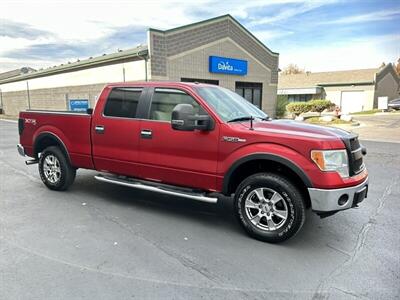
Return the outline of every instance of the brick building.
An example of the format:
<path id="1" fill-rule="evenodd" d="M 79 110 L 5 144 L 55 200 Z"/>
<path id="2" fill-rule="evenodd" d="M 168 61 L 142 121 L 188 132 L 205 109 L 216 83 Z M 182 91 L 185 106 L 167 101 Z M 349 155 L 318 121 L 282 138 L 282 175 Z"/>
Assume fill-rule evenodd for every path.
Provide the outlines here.
<path id="1" fill-rule="evenodd" d="M 74 109 L 70 101 L 87 102 L 89 107 L 93 106 L 104 84 L 113 82 L 128 81 L 162 80 L 177 81 L 196 81 L 217 84 L 235 91 L 268 113 L 274 116 L 277 88 L 279 54 L 271 51 L 229 14 L 215 18 L 165 31 L 150 28 L 147 33 L 147 44 L 132 49 L 39 70 L 0 80 L 0 104 L 7 115 L 17 115 L 19 111 L 29 108 L 36 109 L 54 109 L 59 110 Z"/>

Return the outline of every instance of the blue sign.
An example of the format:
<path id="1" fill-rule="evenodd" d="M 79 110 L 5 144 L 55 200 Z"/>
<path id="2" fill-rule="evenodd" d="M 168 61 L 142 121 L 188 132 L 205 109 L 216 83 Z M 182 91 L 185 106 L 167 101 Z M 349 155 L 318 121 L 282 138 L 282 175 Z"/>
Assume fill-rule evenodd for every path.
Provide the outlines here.
<path id="1" fill-rule="evenodd" d="M 73 99 L 69 100 L 69 109 L 72 111 L 82 112 L 86 112 L 86 111 L 89 107 L 89 103 L 87 99 Z"/>
<path id="2" fill-rule="evenodd" d="M 214 73 L 232 74 L 235 75 L 246 75 L 247 73 L 247 63 L 249 63 L 245 60 L 242 60 L 224 57 L 214 56 L 210 56 L 209 59 L 209 72 Z"/>

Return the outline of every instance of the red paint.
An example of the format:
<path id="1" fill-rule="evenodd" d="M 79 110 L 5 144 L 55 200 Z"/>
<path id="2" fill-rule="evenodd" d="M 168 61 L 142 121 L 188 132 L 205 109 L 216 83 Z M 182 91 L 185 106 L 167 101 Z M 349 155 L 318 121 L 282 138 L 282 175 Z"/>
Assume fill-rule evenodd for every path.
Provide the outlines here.
<path id="1" fill-rule="evenodd" d="M 322 172 L 310 159 L 310 152 L 314 149 L 345 149 L 342 141 L 331 129 L 294 122 L 290 123 L 277 121 L 254 122 L 254 130 L 249 130 L 249 123 L 224 123 L 196 93 L 194 88 L 197 84 L 185 83 L 153 82 L 144 83 L 124 83 L 107 85 L 99 97 L 92 116 L 84 114 L 57 114 L 33 111 L 20 113 L 20 118 L 29 119 L 19 140 L 29 156 L 34 157 L 33 146 L 36 138 L 45 131 L 55 135 L 64 143 L 73 165 L 78 168 L 94 169 L 124 175 L 212 191 L 221 191 L 224 177 L 232 165 L 240 159 L 255 153 L 265 153 L 277 155 L 290 161 L 302 169 L 316 188 L 337 188 L 358 185 L 368 176 L 366 170 L 354 177 L 343 179 L 335 172 Z M 102 111 L 111 88 L 116 87 L 166 87 L 184 90 L 197 100 L 215 121 L 215 128 L 211 131 L 197 131 L 187 132 L 173 130 L 169 122 L 139 119 L 104 117 Z M 241 138 L 247 141 L 237 143 L 223 141 L 224 136 Z M 141 130 L 152 130 L 152 139 L 143 139 L 140 135 Z M 97 134 L 94 128 L 99 125 L 106 127 L 104 134 Z"/>

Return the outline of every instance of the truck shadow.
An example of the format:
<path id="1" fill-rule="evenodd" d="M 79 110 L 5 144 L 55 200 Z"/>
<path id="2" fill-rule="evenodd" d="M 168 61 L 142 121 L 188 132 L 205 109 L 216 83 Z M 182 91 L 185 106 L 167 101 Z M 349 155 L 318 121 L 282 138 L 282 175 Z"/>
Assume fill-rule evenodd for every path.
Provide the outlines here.
<path id="1" fill-rule="evenodd" d="M 110 184 L 104 184 L 97 181 L 92 177 L 98 173 L 86 172 L 80 174 L 78 173 L 75 184 L 71 187 L 69 191 L 78 194 L 75 196 L 89 196 L 99 203 L 105 203 L 117 205 L 123 208 L 128 208 L 156 215 L 180 218 L 185 219 L 189 222 L 194 222 L 211 227 L 217 227 L 236 236 L 248 238 L 235 217 L 233 205 L 233 199 L 229 197 L 222 197 L 217 204 L 213 204 L 151 192 Z M 300 248 L 306 245 L 322 242 L 317 241 L 322 234 L 315 235 L 315 227 L 323 230 L 318 216 L 317 216 L 307 209 L 306 214 L 306 222 L 303 228 L 296 237 L 280 245 Z M 97 206 L 95 202 L 93 206 Z"/>

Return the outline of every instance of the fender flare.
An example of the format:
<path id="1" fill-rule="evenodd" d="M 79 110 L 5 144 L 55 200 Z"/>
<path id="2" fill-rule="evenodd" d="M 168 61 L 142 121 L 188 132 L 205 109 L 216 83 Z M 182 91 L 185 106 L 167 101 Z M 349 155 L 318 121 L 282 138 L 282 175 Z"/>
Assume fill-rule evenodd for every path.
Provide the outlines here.
<path id="1" fill-rule="evenodd" d="M 46 132 L 41 132 L 35 139 L 33 146 L 34 156 L 38 158 L 38 154 L 36 150 L 39 144 L 43 139 L 48 138 L 54 139 L 59 145 L 61 149 L 65 154 L 68 162 L 71 163 L 69 153 L 64 143 L 56 134 L 50 132 L 44 131 Z"/>
<path id="2" fill-rule="evenodd" d="M 307 188 L 312 188 L 313 186 L 311 181 L 307 174 L 297 165 L 292 161 L 279 155 L 267 153 L 255 153 L 257 154 L 252 154 L 241 158 L 234 163 L 225 174 L 223 181 L 223 185 L 222 192 L 225 196 L 228 192 L 229 188 L 229 183 L 233 173 L 242 165 L 250 161 L 257 160 L 266 160 L 276 162 L 281 164 L 285 166 L 295 173 L 303 182 Z"/>

